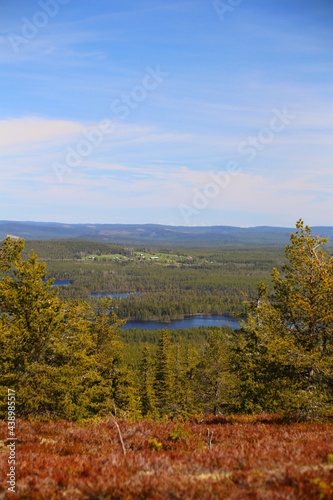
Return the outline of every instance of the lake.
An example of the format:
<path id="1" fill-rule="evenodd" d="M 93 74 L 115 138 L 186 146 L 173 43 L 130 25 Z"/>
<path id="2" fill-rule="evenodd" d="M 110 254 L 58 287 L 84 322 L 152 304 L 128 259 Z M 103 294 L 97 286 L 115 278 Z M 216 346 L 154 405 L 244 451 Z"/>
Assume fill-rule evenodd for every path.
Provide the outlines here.
<path id="1" fill-rule="evenodd" d="M 71 284 L 70 281 L 64 280 L 55 280 L 52 286 L 52 287 L 59 286 L 69 286 Z"/>
<path id="2" fill-rule="evenodd" d="M 191 316 L 181 319 L 168 322 L 163 322 L 147 320 L 147 321 L 130 320 L 121 328 L 126 329 L 133 329 L 131 328 L 150 330 L 167 328 L 165 329 L 177 329 L 198 327 L 202 326 L 206 327 L 213 326 L 228 326 L 234 329 L 239 328 L 239 323 L 240 319 L 224 315 L 199 315 L 195 316 Z M 103 293 L 91 293 L 90 298 L 102 298 L 106 297 L 115 298 L 126 298 L 134 293 L 113 293 L 105 292 Z M 71 284 L 70 281 L 62 280 L 56 280 L 52 286 L 67 286 Z"/>
<path id="3" fill-rule="evenodd" d="M 52 283 L 52 287 L 67 286 L 68 286 L 72 283 L 70 281 L 66 280 L 55 280 L 53 284 Z M 44 279 L 43 280 L 44 283 L 48 280 Z"/>
<path id="4" fill-rule="evenodd" d="M 166 328 L 169 329 L 177 329 L 198 327 L 202 326 L 206 327 L 211 326 L 228 326 L 234 329 L 239 328 L 239 323 L 240 319 L 222 315 L 200 315 L 196 316 L 186 317 L 183 319 L 167 322 L 149 321 L 136 321 L 138 320 L 129 321 L 121 328 L 126 329 L 130 329 L 132 328 L 150 330 Z"/>

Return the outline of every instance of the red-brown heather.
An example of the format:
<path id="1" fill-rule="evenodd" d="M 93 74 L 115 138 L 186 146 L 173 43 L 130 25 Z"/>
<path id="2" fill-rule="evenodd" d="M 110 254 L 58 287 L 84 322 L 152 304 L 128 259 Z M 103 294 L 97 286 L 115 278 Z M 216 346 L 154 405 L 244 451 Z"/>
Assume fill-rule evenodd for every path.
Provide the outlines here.
<path id="1" fill-rule="evenodd" d="M 256 417 L 216 417 L 192 420 L 183 424 L 172 422 L 157 423 L 148 421 L 138 422 L 118 421 L 124 441 L 126 457 L 122 451 L 117 430 L 111 419 L 82 425 L 65 421 L 51 422 L 17 420 L 17 450 L 16 495 L 7 491 L 6 481 L 8 452 L 4 441 L 0 442 L 1 477 L 0 498 L 49 499 L 189 499 L 193 498 L 208 499 L 333 499 L 333 426 L 329 423 L 306 423 L 288 424 L 268 415 Z M 211 451 L 207 447 L 207 429 L 213 432 Z M 0 421 L 1 436 L 6 436 L 7 422 Z"/>

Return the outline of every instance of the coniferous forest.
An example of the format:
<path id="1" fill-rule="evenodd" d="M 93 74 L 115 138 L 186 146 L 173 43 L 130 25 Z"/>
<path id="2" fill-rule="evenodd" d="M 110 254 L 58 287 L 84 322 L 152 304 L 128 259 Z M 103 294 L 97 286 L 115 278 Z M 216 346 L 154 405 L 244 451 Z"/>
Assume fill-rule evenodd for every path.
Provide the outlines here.
<path id="1" fill-rule="evenodd" d="M 294 468 L 275 477 L 271 491 L 291 488 L 296 496 L 307 498 L 307 491 L 319 498 L 331 498 L 333 489 L 329 479 L 332 459 L 333 375 L 333 258 L 325 250 L 326 240 L 313 235 L 300 219 L 285 251 L 284 258 L 279 257 L 269 276 L 265 271 L 274 254 L 281 255 L 273 249 L 261 261 L 257 256 L 265 250 L 250 250 L 247 259 L 251 272 L 250 281 L 242 275 L 242 262 L 236 252 L 233 262 L 221 259 L 216 249 L 209 256 L 197 250 L 184 260 L 181 253 L 168 265 L 144 262 L 144 252 L 138 249 L 137 276 L 129 280 L 134 268 L 135 250 L 116 249 L 117 253 L 107 254 L 107 248 L 93 246 L 77 257 L 84 257 L 97 276 L 106 271 L 108 255 L 118 256 L 117 262 L 109 263 L 113 293 L 119 284 L 123 292 L 139 292 L 134 283 L 153 288 L 147 297 L 138 294 L 133 303 L 121 299 L 80 297 L 80 286 L 89 283 L 86 270 L 79 274 L 83 280 L 72 297 L 70 287 L 59 290 L 48 277 L 46 265 L 33 250 L 27 254 L 25 241 L 9 238 L 3 241 L 0 252 L 0 348 L 1 368 L 0 395 L 3 424 L 8 417 L 8 389 L 15 391 L 15 411 L 21 429 L 25 428 L 27 451 L 41 431 L 52 455 L 88 454 L 87 450 L 77 451 L 75 443 L 91 442 L 95 455 L 100 445 L 95 442 L 94 429 L 105 436 L 109 457 L 117 447 L 119 467 L 125 483 L 135 470 L 150 471 L 147 454 L 158 457 L 172 453 L 194 457 L 208 452 L 207 472 L 213 494 L 231 494 L 233 485 L 241 480 L 235 464 L 221 466 L 221 456 L 213 466 L 213 452 L 225 446 L 241 446 L 245 462 L 241 465 L 251 476 L 255 473 L 248 455 L 256 453 L 249 443 L 259 443 L 263 433 L 269 433 L 268 445 L 281 451 L 281 460 L 286 460 L 286 451 L 278 448 L 281 431 L 292 434 L 297 428 L 299 438 L 306 429 L 320 441 L 326 432 L 327 438 L 320 456 L 327 466 L 311 470 L 309 465 L 294 465 L 299 459 L 291 458 Z M 168 309 L 168 317 L 184 313 L 186 300 L 193 301 L 191 312 L 210 312 L 214 309 L 212 297 L 218 295 L 217 312 L 245 312 L 239 329 L 212 327 L 183 330 L 121 330 L 127 316 L 134 317 L 150 310 L 150 318 L 160 317 L 161 311 L 152 300 L 154 289 L 154 273 L 161 273 L 166 302 L 175 289 L 182 289 L 181 280 L 172 286 L 174 273 L 182 274 L 189 286 L 187 299 L 175 298 L 181 309 Z M 85 483 L 87 498 L 124 498 L 119 481 L 110 491 L 104 490 L 102 482 L 89 491 L 89 483 Z M 218 278 L 208 269 L 218 258 L 229 283 L 234 269 L 234 282 L 229 296 L 226 281 L 220 296 Z M 159 496 L 149 496 L 154 486 L 145 476 L 137 486 L 138 498 L 163 498 L 163 487 Z M 53 251 L 61 264 L 70 266 L 71 260 L 55 244 Z M 201 495 L 202 479 L 195 478 L 190 495 Z M 108 273 L 104 282 L 92 280 L 94 291 L 98 282 L 102 292 L 109 277 Z M 55 278 L 70 278 L 76 269 L 73 265 L 69 275 L 52 273 Z M 172 260 L 170 250 L 165 249 L 158 259 Z M 47 493 L 36 488 L 36 495 L 23 498 L 42 498 Z M 255 491 L 255 481 L 246 476 L 245 483 Z M 311 457 L 313 443 L 302 451 Z M 122 264 L 120 259 L 126 252 L 130 260 Z M 182 487 L 188 488 L 193 469 Z M 68 477 L 58 481 L 70 488 Z M 242 435 L 244 426 L 249 429 L 249 438 Z M 72 256 L 73 249 L 66 246 L 66 251 Z M 209 280 L 212 289 L 204 292 Z M 101 252 L 89 260 L 91 252 Z M 252 281 L 259 277 L 255 289 Z M 229 439 L 236 433 L 234 444 Z M 230 452 L 223 448 L 231 460 Z"/>
<path id="2" fill-rule="evenodd" d="M 0 500 L 333 500 L 333 144 L 332 137 L 333 101 L 333 1 L 201 0 L 9 0 L 0 2 L 0 62 L 1 68 L 0 167 Z"/>

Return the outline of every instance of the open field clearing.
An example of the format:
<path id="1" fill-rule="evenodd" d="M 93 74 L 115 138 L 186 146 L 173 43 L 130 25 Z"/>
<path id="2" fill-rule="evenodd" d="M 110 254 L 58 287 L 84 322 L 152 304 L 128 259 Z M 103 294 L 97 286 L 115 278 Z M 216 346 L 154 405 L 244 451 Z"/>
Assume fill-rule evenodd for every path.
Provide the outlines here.
<path id="1" fill-rule="evenodd" d="M 182 425 L 171 422 L 158 424 L 151 422 L 130 423 L 123 420 L 118 420 L 124 442 L 126 456 L 122 451 L 116 427 L 110 419 L 82 426 L 64 421 L 54 423 L 17 421 L 16 435 L 19 439 L 17 445 L 16 498 L 35 499 L 91 499 L 95 498 L 124 499 L 228 498 L 239 499 L 333 499 L 333 428 L 332 424 L 314 423 L 286 424 L 267 416 L 258 418 L 248 417 L 215 417 L 192 421 Z M 0 499 L 13 498 L 13 494 L 6 492 L 6 481 L 8 452 L 3 440 L 0 447 L 1 470 Z M 6 437 L 7 423 L 1 420 L 1 436 Z M 211 451 L 207 446 L 207 429 L 212 432 Z"/>

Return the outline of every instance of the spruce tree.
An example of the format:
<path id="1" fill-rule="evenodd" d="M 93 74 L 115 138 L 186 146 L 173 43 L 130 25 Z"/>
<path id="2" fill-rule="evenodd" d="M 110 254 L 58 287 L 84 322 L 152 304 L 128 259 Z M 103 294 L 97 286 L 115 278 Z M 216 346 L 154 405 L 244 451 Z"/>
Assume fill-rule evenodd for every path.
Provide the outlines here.
<path id="1" fill-rule="evenodd" d="M 196 371 L 197 389 L 198 403 L 206 413 L 212 413 L 215 415 L 227 412 L 234 403 L 233 395 L 235 380 L 230 368 L 230 360 L 229 339 L 227 334 L 223 331 L 219 329 L 211 329 L 208 334 L 207 343 L 201 354 L 201 359 L 197 366 Z"/>
<path id="2" fill-rule="evenodd" d="M 112 307 L 112 299 L 101 299 L 94 312 L 91 327 L 96 343 L 96 370 L 101 377 L 91 392 L 91 398 L 95 405 L 95 410 L 114 411 L 120 410 L 131 417 L 140 417 L 140 401 L 137 388 L 134 381 L 134 377 L 133 368 L 131 364 L 126 365 L 124 361 L 125 351 L 127 347 L 121 340 L 118 333 L 118 328 L 126 322 L 123 320 L 119 320 L 115 314 L 111 313 Z"/>
<path id="3" fill-rule="evenodd" d="M 139 366 L 139 372 L 140 394 L 142 409 L 142 415 L 146 418 L 150 419 L 156 417 L 156 409 L 154 387 L 153 388 L 154 380 L 153 365 L 150 350 L 148 344 L 146 343 L 144 348 Z"/>
<path id="4" fill-rule="evenodd" d="M 172 359 L 172 405 L 171 414 L 173 418 L 180 419 L 187 419 L 195 413 L 195 402 L 196 396 L 195 392 L 196 388 L 194 377 L 195 368 L 197 361 L 197 357 L 195 352 L 188 342 L 185 344 L 179 342 L 174 345 Z"/>
<path id="5" fill-rule="evenodd" d="M 198 363 L 198 353 L 196 349 L 192 346 L 190 342 L 187 342 L 184 347 L 183 360 L 184 373 L 183 392 L 184 396 L 183 400 L 184 404 L 183 410 L 183 414 L 185 418 L 189 418 L 197 412 L 197 406 L 196 401 L 197 393 L 196 378 L 195 380 L 196 372 L 196 367 Z"/>
<path id="6" fill-rule="evenodd" d="M 172 392 L 173 388 L 172 386 L 171 349 L 171 342 L 169 333 L 167 329 L 163 329 L 157 344 L 156 360 L 155 365 L 155 380 L 154 387 L 156 398 L 156 404 L 159 416 L 162 417 L 171 413 L 173 396 Z"/>

